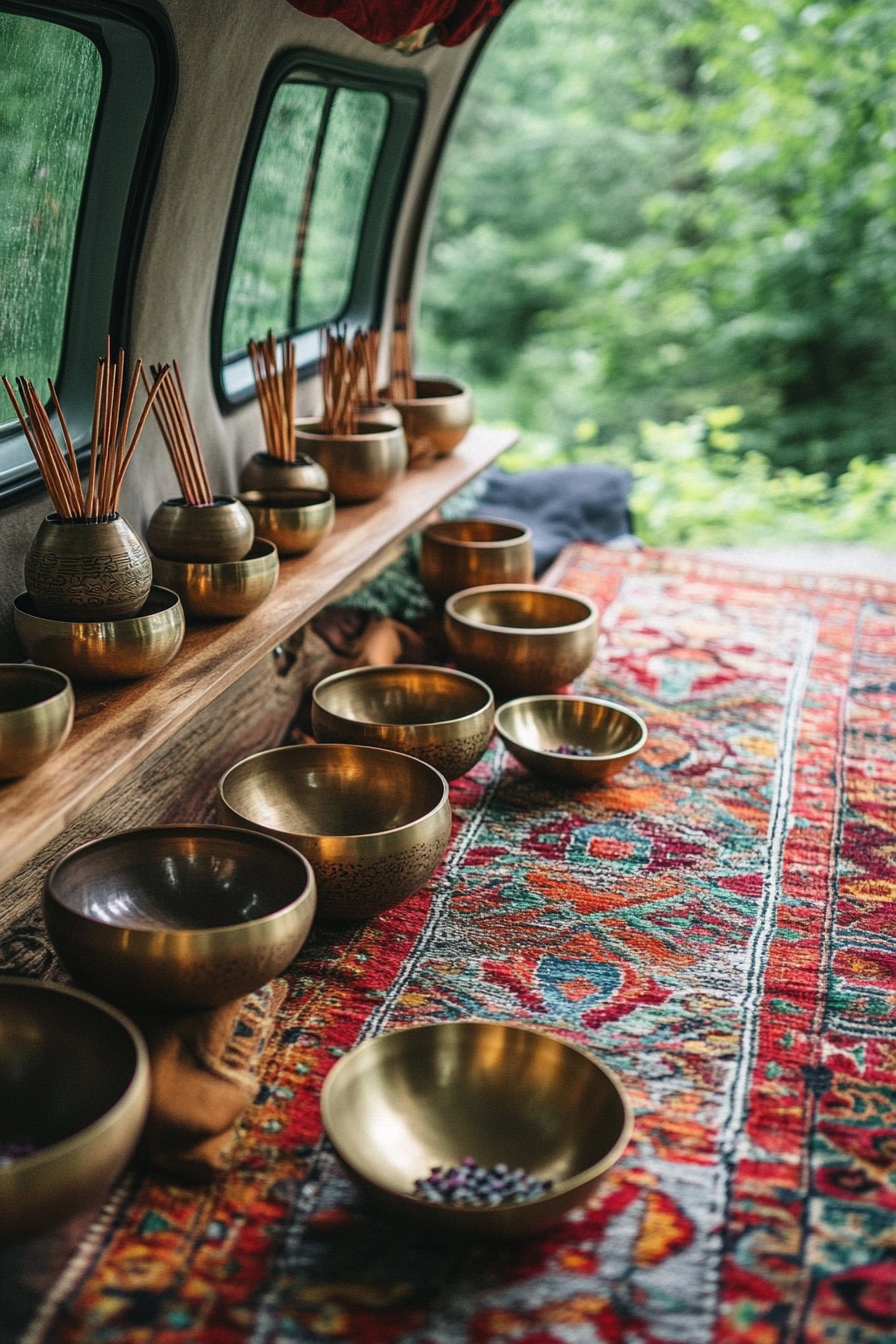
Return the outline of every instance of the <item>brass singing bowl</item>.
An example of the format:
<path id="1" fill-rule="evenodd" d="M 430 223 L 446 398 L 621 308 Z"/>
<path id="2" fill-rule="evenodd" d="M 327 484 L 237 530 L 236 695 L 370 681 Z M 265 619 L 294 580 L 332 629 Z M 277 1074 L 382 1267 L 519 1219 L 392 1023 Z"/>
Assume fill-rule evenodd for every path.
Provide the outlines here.
<path id="1" fill-rule="evenodd" d="M 48 934 L 64 966 L 78 983 L 118 1004 L 168 1011 L 214 1008 L 258 989 L 290 964 L 306 939 L 316 909 L 316 880 L 306 860 L 291 847 L 259 832 L 219 826 L 179 824 L 125 831 L 85 844 L 60 859 L 47 875 L 42 900 Z"/>
<path id="2" fill-rule="evenodd" d="M 590 665 L 597 646 L 599 614 L 591 599 L 556 589 L 519 585 L 491 585 L 460 591 L 449 598 L 445 607 L 445 633 L 457 664 L 487 681 L 495 690 L 511 697 L 553 691 L 565 686 Z"/>
<path id="3" fill-rule="evenodd" d="M 72 687 L 68 677 L 54 668 L 15 663 L 0 663 L 0 781 L 22 777 L 37 767 L 64 743 L 72 728 L 75 703 Z"/>
<path id="4" fill-rule="evenodd" d="M 410 1217 L 431 1231 L 463 1236 L 518 1237 L 536 1233 L 585 1200 L 624 1151 L 632 1131 L 632 1109 L 621 1083 L 609 1069 L 577 1047 L 533 1029 L 481 1021 L 459 1021 L 403 1029 L 365 1041 L 340 1059 L 327 1076 L 321 1095 L 322 1121 L 332 1145 L 362 1188 L 394 1213 Z M 484 1167 L 503 1163 L 554 1183 L 549 1193 L 525 1203 L 469 1207 L 429 1204 L 414 1194 L 414 1181 L 426 1177 L 433 1166 L 458 1166 L 468 1155 Z"/>
<path id="5" fill-rule="evenodd" d="M 331 531 L 335 520 L 335 502 L 333 494 L 325 490 L 296 490 L 287 492 L 270 492 L 250 491 L 242 493 L 240 497 L 253 517 L 257 535 L 274 544 L 280 554 L 286 556 L 307 553 L 316 547 Z"/>
<path id="6" fill-rule="evenodd" d="M 530 770 L 569 785 L 601 784 L 614 776 L 641 752 L 647 740 L 647 726 L 639 715 L 621 705 L 603 699 L 577 696 L 541 695 L 525 697 L 504 703 L 497 713 L 495 725 L 500 736 L 512 755 Z M 590 751 L 591 756 L 564 755 L 557 750 L 565 745 Z"/>
<path id="7" fill-rule="evenodd" d="M 140 612 L 150 592 L 153 577 L 150 558 L 141 540 L 122 517 L 116 513 L 103 520 L 64 519 L 54 512 L 43 520 L 25 557 L 24 566 L 25 586 L 37 612 L 49 619 L 60 621 L 105 621 L 131 618 Z"/>
<path id="8" fill-rule="evenodd" d="M 154 577 L 158 583 L 176 592 L 180 598 L 187 618 L 198 620 L 225 620 L 243 617 L 260 605 L 276 585 L 279 573 L 279 560 L 277 548 L 271 541 L 258 538 L 243 559 L 216 563 L 187 563 L 153 557 Z"/>
<path id="9" fill-rule="evenodd" d="M 359 421 L 357 434 L 340 436 L 322 434 L 318 421 L 296 429 L 297 444 L 315 459 L 325 470 L 337 504 L 360 503 L 378 498 L 405 472 L 408 460 L 407 445 L 403 429 L 373 419 Z"/>
<path id="10" fill-rule="evenodd" d="M 146 535 L 148 544 L 154 558 L 180 562 L 212 564 L 239 561 L 249 553 L 254 539 L 254 525 L 251 515 L 240 501 L 230 496 L 216 496 L 213 505 L 191 505 L 181 498 L 166 500 L 158 506 L 149 522 Z"/>
<path id="11" fill-rule="evenodd" d="M 329 490 L 329 484 L 326 472 L 312 457 L 298 452 L 294 461 L 284 461 L 265 452 L 255 453 L 244 465 L 239 476 L 239 491 L 278 492 L 298 490 Z M 317 423 L 309 419 L 308 423 Z"/>
<path id="12" fill-rule="evenodd" d="M 184 612 L 177 592 L 155 585 L 138 615 L 131 619 L 68 621 L 50 619 L 39 615 L 29 597 L 23 593 L 14 600 L 14 621 L 17 634 L 32 659 L 64 672 L 75 680 L 98 681 L 127 681 L 153 675 L 168 665 L 180 648 L 184 633 Z"/>
<path id="13" fill-rule="evenodd" d="M 499 519 L 464 519 L 432 523 L 422 531 L 419 570 L 424 589 L 435 604 L 442 605 L 452 594 L 468 588 L 500 583 L 532 583 L 534 571 L 531 531 L 523 525 Z"/>
<path id="14" fill-rule="evenodd" d="M 462 441 L 474 419 L 474 408 L 471 390 L 466 384 L 450 379 L 435 379 L 417 378 L 416 383 L 417 397 L 408 400 L 394 399 L 394 405 L 400 413 L 412 462 L 419 457 L 447 455 Z"/>
<path id="15" fill-rule="evenodd" d="M 312 702 L 312 727 L 318 742 L 377 746 L 408 754 L 431 765 L 451 781 L 471 769 L 486 751 L 493 731 L 494 701 L 490 688 L 478 679 L 461 672 L 431 666 L 398 664 L 351 669 L 328 677 L 314 688 Z"/>
<path id="16" fill-rule="evenodd" d="M 371 917 L 396 905 L 423 886 L 436 868 L 449 842 L 451 817 L 446 779 L 426 763 L 406 755 L 369 746 L 327 744 L 287 746 L 259 753 L 236 764 L 221 778 L 218 791 L 218 817 L 225 824 L 250 827 L 279 838 L 299 850 L 311 863 L 317 880 L 319 913 L 324 919 L 355 920 Z"/>
<path id="17" fill-rule="evenodd" d="M 69 987 L 0 976 L 0 1153 L 18 1145 L 37 1150 L 0 1164 L 0 1244 L 23 1240 L 47 1231 L 97 1204 L 121 1173 L 136 1147 L 149 1106 L 150 1078 L 146 1046 L 134 1026 L 115 1009 Z"/>

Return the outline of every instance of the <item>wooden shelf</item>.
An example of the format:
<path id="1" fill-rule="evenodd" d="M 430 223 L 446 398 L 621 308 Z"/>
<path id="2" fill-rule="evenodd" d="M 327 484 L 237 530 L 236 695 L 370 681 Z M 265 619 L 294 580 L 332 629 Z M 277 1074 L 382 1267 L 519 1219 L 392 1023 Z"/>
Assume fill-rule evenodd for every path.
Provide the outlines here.
<path id="1" fill-rule="evenodd" d="M 376 502 L 339 510 L 332 534 L 310 555 L 282 562 L 278 585 L 263 605 L 240 621 L 203 626 L 189 625 L 181 651 L 168 668 L 152 679 L 109 687 L 76 686 L 77 709 L 73 732 L 64 747 L 28 777 L 0 787 L 0 883 L 7 879 L 220 694 L 331 601 L 357 588 L 375 559 L 416 530 L 424 518 L 515 442 L 514 432 L 474 427 L 452 454 L 427 468 L 411 471 Z"/>

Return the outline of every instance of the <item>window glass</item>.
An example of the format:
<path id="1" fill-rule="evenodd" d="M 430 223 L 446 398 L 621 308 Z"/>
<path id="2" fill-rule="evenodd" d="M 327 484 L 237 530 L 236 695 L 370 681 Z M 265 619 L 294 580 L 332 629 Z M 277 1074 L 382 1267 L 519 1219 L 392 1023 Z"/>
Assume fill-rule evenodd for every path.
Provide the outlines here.
<path id="1" fill-rule="evenodd" d="M 349 297 L 367 200 L 388 119 L 389 101 L 383 93 L 293 81 L 280 85 L 272 105 L 254 167 L 240 229 L 224 314 L 223 345 L 228 354 L 243 350 L 248 340 L 262 338 L 270 328 L 279 334 L 314 327 L 339 316 Z"/>
<path id="2" fill-rule="evenodd" d="M 29 376 L 37 386 L 46 388 L 46 378 L 58 375 L 75 235 L 93 131 L 102 85 L 102 61 L 96 46 L 85 35 L 51 22 L 0 12 L 0 373 Z M 9 420 L 9 407 L 1 406 L 0 421 Z"/>

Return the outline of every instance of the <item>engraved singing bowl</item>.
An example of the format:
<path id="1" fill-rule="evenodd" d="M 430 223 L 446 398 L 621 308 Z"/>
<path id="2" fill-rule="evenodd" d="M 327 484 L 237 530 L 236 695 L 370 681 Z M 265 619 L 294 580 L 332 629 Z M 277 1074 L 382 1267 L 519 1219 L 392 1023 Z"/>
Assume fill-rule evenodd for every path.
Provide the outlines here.
<path id="1" fill-rule="evenodd" d="M 451 816 L 446 779 L 428 764 L 406 755 L 369 746 L 327 744 L 287 746 L 259 753 L 234 765 L 219 781 L 218 818 L 226 824 L 251 827 L 295 846 L 311 863 L 317 880 L 319 914 L 326 919 L 353 920 L 367 918 L 397 905 L 424 885 L 440 862 L 450 838 Z"/>
<path id="2" fill-rule="evenodd" d="M 102 521 L 67 520 L 54 513 L 43 520 L 25 558 L 24 567 L 25 587 L 39 613 L 51 619 L 69 621 L 126 619 L 137 614 L 148 597 L 152 581 L 152 570 L 149 556 L 141 540 L 120 515 L 116 514 Z"/>
<path id="3" fill-rule="evenodd" d="M 281 555 L 287 556 L 307 553 L 316 547 L 331 532 L 335 519 L 335 502 L 333 494 L 327 490 L 309 490 L 282 492 L 246 491 L 240 497 L 253 517 L 257 535 L 273 543 Z"/>
<path id="4" fill-rule="evenodd" d="M 445 634 L 455 660 L 463 668 L 482 678 L 497 692 L 512 696 L 554 691 L 566 685 L 589 666 L 596 649 L 599 623 L 598 610 L 590 599 L 560 590 L 520 585 L 492 585 L 460 591 L 448 599 L 445 608 Z"/>
<path id="5" fill-rule="evenodd" d="M 609 1069 L 574 1045 L 529 1028 L 481 1021 L 456 1021 L 395 1031 L 363 1042 L 341 1058 L 326 1077 L 321 1096 L 322 1121 L 332 1145 L 363 1190 L 392 1212 L 412 1219 L 430 1231 L 469 1237 L 521 1237 L 540 1231 L 586 1200 L 625 1149 L 632 1131 L 632 1110 L 621 1083 Z M 472 1207 L 431 1204 L 414 1195 L 414 1181 L 427 1176 L 433 1166 L 457 1166 L 468 1156 L 484 1167 L 503 1163 L 554 1183 L 546 1194 L 524 1203 Z"/>
<path id="6" fill-rule="evenodd" d="M 277 548 L 271 541 L 259 538 L 253 544 L 245 558 L 235 561 L 215 563 L 186 563 L 153 557 L 153 569 L 156 582 L 176 592 L 180 598 L 187 618 L 198 620 L 223 620 L 243 617 L 260 605 L 276 585 L 279 573 L 279 560 Z"/>
<path id="7" fill-rule="evenodd" d="M 219 826 L 179 824 L 125 831 L 85 844 L 58 860 L 47 876 L 42 899 L 48 934 L 64 966 L 78 983 L 116 1003 L 158 1010 L 197 1010 L 217 1007 L 258 989 L 290 964 L 306 939 L 316 909 L 315 878 L 306 860 L 288 845 L 258 832 Z"/>
<path id="8" fill-rule="evenodd" d="M 73 724 L 75 701 L 69 678 L 54 668 L 15 663 L 0 664 L 0 780 L 18 778 L 27 774 L 38 766 L 63 744 L 70 732 Z"/>
<path id="9" fill-rule="evenodd" d="M 441 605 L 453 594 L 468 588 L 500 583 L 531 583 L 534 575 L 534 562 L 530 529 L 518 523 L 497 519 L 464 519 L 436 522 L 426 527 L 421 534 L 420 577 L 424 588 L 434 604 Z"/>
<path id="10" fill-rule="evenodd" d="M 230 496 L 216 496 L 213 505 L 191 505 L 181 498 L 164 501 L 154 512 L 147 529 L 147 540 L 152 556 L 166 560 L 212 564 L 239 561 L 248 554 L 254 539 L 254 525 L 251 515 L 240 501 Z"/>
<path id="11" fill-rule="evenodd" d="M 446 456 L 462 441 L 474 419 L 474 408 L 471 390 L 466 384 L 450 379 L 417 378 L 416 383 L 416 398 L 405 400 L 397 398 L 392 400 L 401 416 L 412 462 L 421 457 Z"/>
<path id="12" fill-rule="evenodd" d="M 99 1203 L 124 1168 L 136 1147 L 149 1106 L 150 1078 L 146 1046 L 134 1026 L 115 1009 L 75 989 L 23 979 L 0 977 L 0 1153 L 7 1152 L 7 1160 L 0 1162 L 0 1244 L 23 1240 L 47 1231 Z M 10 1159 L 11 1148 L 36 1150 Z"/>
<path id="13" fill-rule="evenodd" d="M 353 435 L 327 435 L 320 432 L 320 421 L 296 428 L 297 443 L 315 459 L 325 470 L 338 505 L 365 502 L 378 498 L 405 472 L 408 460 L 407 445 L 403 429 L 371 419 L 358 421 L 358 432 Z"/>
<path id="14" fill-rule="evenodd" d="M 329 484 L 326 472 L 312 457 L 298 452 L 294 461 L 285 461 L 265 452 L 255 453 L 244 465 L 239 476 L 239 492 L 251 491 L 274 492 L 301 490 L 329 490 Z"/>
<path id="15" fill-rule="evenodd" d="M 542 695 L 525 697 L 504 703 L 496 714 L 495 727 L 510 753 L 529 770 L 568 785 L 604 784 L 640 753 L 647 741 L 647 726 L 639 715 L 621 705 L 603 699 L 577 696 Z M 562 747 L 572 747 L 589 751 L 591 756 L 566 755 L 558 751 Z"/>
<path id="16" fill-rule="evenodd" d="M 487 749 L 493 731 L 494 701 L 490 688 L 478 679 L 461 672 L 431 666 L 398 664 L 351 669 L 328 677 L 314 688 L 312 702 L 312 727 L 318 742 L 377 746 L 407 754 L 428 763 L 452 781 L 472 768 Z"/>
<path id="17" fill-rule="evenodd" d="M 170 663 L 180 648 L 184 632 L 184 613 L 178 594 L 166 588 L 154 585 L 138 616 L 132 619 L 67 621 L 48 619 L 38 614 L 30 598 L 24 593 L 13 601 L 16 633 L 32 659 L 63 671 L 75 680 L 98 681 L 122 681 L 139 679 L 157 673 Z"/>

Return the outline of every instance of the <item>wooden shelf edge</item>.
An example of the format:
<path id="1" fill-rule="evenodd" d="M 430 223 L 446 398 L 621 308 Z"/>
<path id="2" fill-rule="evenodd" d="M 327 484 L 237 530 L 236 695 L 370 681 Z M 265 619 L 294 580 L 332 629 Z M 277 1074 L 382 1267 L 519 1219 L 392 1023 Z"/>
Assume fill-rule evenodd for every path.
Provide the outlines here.
<path id="1" fill-rule="evenodd" d="M 310 555 L 282 562 L 279 583 L 263 605 L 240 621 L 188 627 L 183 647 L 169 667 L 151 680 L 106 687 L 76 686 L 77 710 L 73 732 L 63 748 L 26 778 L 0 786 L 0 884 L 8 879 L 130 772 L 165 743 L 193 717 L 330 602 L 351 591 L 374 557 L 417 530 L 427 515 L 476 476 L 516 441 L 515 432 L 476 426 L 452 454 L 425 469 L 409 471 L 388 493 L 373 503 L 339 510 L 333 533 Z"/>

